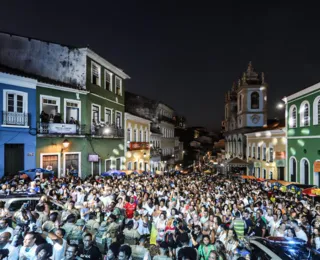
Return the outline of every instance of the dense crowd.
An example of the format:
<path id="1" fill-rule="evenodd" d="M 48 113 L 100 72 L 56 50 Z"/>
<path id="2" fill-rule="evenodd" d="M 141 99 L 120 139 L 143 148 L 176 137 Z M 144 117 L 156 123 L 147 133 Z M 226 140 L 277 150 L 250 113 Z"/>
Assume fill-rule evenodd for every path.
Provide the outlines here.
<path id="1" fill-rule="evenodd" d="M 110 260 L 147 259 L 163 260 L 170 259 L 210 260 L 239 259 L 256 259 L 249 251 L 243 250 L 244 238 L 248 236 L 269 237 L 297 237 L 316 249 L 320 249 L 320 205 L 315 204 L 312 199 L 291 193 L 271 192 L 267 184 L 249 180 L 243 180 L 203 174 L 191 174 L 189 175 L 171 175 L 159 176 L 149 175 L 137 176 L 133 175 L 119 178 L 103 178 L 96 176 L 84 180 L 74 177 L 69 177 L 51 180 L 39 178 L 31 182 L 21 180 L 17 177 L 4 183 L 0 192 L 2 197 L 22 193 L 41 197 L 34 207 L 28 203 L 24 203 L 18 211 L 12 213 L 5 207 L 4 203 L 0 203 L 0 259 L 17 260 L 51 259 L 55 260 L 72 259 L 106 259 Z"/>

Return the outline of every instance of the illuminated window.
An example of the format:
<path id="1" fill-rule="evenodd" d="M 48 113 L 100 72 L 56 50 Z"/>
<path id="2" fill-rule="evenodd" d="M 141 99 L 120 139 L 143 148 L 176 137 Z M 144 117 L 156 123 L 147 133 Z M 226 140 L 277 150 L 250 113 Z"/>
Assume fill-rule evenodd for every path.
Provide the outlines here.
<path id="1" fill-rule="evenodd" d="M 255 149 L 256 149 L 254 144 L 252 147 L 252 157 L 255 158 Z"/>
<path id="2" fill-rule="evenodd" d="M 320 123 L 320 96 L 319 96 L 315 98 L 313 104 L 313 125 L 319 125 Z"/>
<path id="3" fill-rule="evenodd" d="M 259 93 L 257 92 L 253 92 L 251 95 L 251 109 L 259 109 Z"/>
<path id="4" fill-rule="evenodd" d="M 139 132 L 139 141 L 142 142 L 143 142 L 143 138 L 142 131 L 141 129 Z"/>
<path id="5" fill-rule="evenodd" d="M 93 62 L 91 62 L 91 83 L 96 85 L 100 86 L 101 82 L 100 84 L 101 78 L 101 67 L 97 64 Z"/>
<path id="6" fill-rule="evenodd" d="M 309 126 L 310 124 L 309 107 L 309 103 L 308 101 L 304 101 L 304 103 L 303 101 L 300 107 L 300 126 L 302 127 Z"/>
<path id="7" fill-rule="evenodd" d="M 260 160 L 260 154 L 261 148 L 259 145 L 257 148 L 257 159 Z"/>
<path id="8" fill-rule="evenodd" d="M 127 141 L 131 142 L 131 130 L 129 127 L 127 130 Z"/>
<path id="9" fill-rule="evenodd" d="M 112 73 L 106 70 L 105 71 L 105 89 L 111 91 L 112 91 Z"/>
<path id="10" fill-rule="evenodd" d="M 262 156 L 263 154 L 262 159 L 265 160 L 266 160 L 266 147 L 264 143 L 263 147 Z"/>
<path id="11" fill-rule="evenodd" d="M 115 79 L 115 90 L 116 94 L 122 96 L 122 79 L 116 76 Z"/>
<path id="12" fill-rule="evenodd" d="M 273 154 L 274 152 L 274 151 L 273 147 L 269 147 L 269 161 L 272 162 L 273 162 L 274 158 Z"/>
<path id="13" fill-rule="evenodd" d="M 248 148 L 248 157 L 251 157 L 251 145 L 249 143 Z"/>

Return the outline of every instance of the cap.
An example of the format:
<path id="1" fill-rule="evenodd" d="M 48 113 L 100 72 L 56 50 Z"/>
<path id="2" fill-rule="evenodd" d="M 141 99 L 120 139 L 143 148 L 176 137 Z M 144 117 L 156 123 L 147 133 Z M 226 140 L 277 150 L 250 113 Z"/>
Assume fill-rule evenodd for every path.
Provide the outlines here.
<path id="1" fill-rule="evenodd" d="M 76 223 L 76 226 L 85 226 L 85 221 L 82 219 L 78 219 Z"/>
<path id="2" fill-rule="evenodd" d="M 100 225 L 100 227 L 98 228 L 98 232 L 99 231 L 103 232 L 107 230 L 107 222 L 103 221 Z"/>

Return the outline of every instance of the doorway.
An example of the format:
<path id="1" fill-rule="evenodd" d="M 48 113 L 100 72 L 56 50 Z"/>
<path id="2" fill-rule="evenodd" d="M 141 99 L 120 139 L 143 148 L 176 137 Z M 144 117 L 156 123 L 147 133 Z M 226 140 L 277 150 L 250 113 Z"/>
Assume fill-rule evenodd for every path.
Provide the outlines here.
<path id="1" fill-rule="evenodd" d="M 284 180 L 285 171 L 283 170 L 286 168 L 282 167 L 278 167 L 277 172 L 278 170 L 278 179 L 280 180 Z"/>
<path id="2" fill-rule="evenodd" d="M 5 176 L 14 175 L 12 174 L 16 175 L 19 171 L 24 170 L 24 144 L 5 144 L 5 154 L 4 158 L 5 162 Z"/>

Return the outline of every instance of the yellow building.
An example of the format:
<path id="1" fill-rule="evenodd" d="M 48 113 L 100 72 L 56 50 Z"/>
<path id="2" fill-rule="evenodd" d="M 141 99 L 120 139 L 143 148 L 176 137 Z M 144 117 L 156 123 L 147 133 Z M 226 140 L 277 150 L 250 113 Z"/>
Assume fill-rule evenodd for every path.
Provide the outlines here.
<path id="1" fill-rule="evenodd" d="M 125 115 L 125 162 L 126 170 L 131 171 L 129 170 L 133 170 L 150 171 L 150 125 L 151 121 L 131 114 L 126 112 Z"/>
<path id="2" fill-rule="evenodd" d="M 249 164 L 248 169 L 248 175 L 253 175 L 258 178 L 271 179 L 285 180 L 286 164 L 285 157 L 286 159 L 286 145 L 287 141 L 284 129 L 278 128 L 279 129 L 268 130 L 256 132 L 245 134 L 247 139 L 247 160 Z"/>

